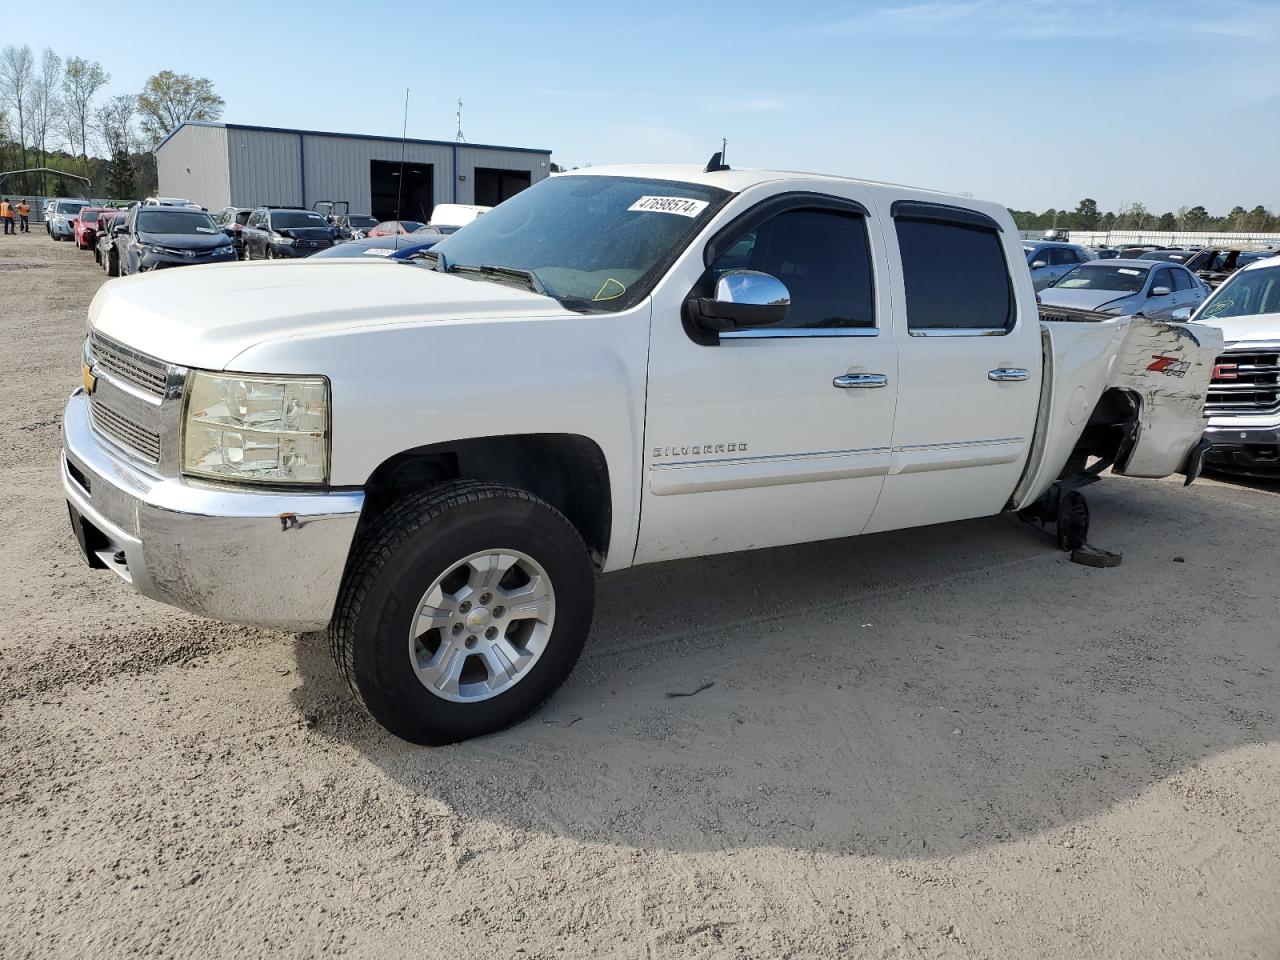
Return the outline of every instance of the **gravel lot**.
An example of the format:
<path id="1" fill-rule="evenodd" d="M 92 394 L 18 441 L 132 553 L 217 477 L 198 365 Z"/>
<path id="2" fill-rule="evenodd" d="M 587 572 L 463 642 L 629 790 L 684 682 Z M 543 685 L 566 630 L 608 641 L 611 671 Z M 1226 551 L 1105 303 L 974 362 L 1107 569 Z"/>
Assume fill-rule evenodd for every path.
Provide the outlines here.
<path id="1" fill-rule="evenodd" d="M 0 581 L 0 957 L 339 956 L 582 957 L 1277 958 L 1280 954 L 1280 598 L 1280 485 L 1106 480 L 1090 492 L 1096 544 L 1125 553 L 1123 567 L 1104 571 L 1072 565 L 1041 534 L 1011 517 L 639 569 L 602 579 L 596 626 L 580 669 L 550 705 L 519 728 L 476 742 L 428 751 L 391 739 L 352 706 L 319 635 L 294 636 L 210 623 L 139 598 L 112 577 L 83 566 L 70 534 L 57 469 L 60 411 L 77 378 L 86 304 L 104 278 L 89 255 L 38 233 L 0 239 L 0 470 L 0 527 L 9 560 Z"/>

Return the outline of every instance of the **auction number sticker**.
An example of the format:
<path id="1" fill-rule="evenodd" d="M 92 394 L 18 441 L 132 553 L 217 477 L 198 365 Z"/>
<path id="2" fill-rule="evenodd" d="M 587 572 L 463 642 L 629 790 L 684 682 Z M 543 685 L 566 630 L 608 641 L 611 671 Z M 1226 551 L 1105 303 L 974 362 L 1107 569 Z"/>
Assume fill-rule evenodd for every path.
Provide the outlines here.
<path id="1" fill-rule="evenodd" d="M 1142 270 L 1131 268 L 1118 268 L 1118 273 L 1123 275 L 1138 276 L 1142 276 Z"/>
<path id="2" fill-rule="evenodd" d="M 708 205 L 708 201 L 679 197 L 651 196 L 643 196 L 629 207 L 628 211 L 668 213 L 695 219 Z"/>

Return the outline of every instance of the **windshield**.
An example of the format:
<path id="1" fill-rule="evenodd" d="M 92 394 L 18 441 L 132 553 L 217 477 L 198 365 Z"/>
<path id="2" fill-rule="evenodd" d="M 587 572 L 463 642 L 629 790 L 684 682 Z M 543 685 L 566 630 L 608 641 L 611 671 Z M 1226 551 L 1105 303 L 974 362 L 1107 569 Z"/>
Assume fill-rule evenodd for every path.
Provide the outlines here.
<path id="1" fill-rule="evenodd" d="M 58 202 L 56 212 L 59 214 L 76 214 L 82 209 L 88 205 L 88 203 L 80 202 Z"/>
<path id="2" fill-rule="evenodd" d="M 1157 260 L 1161 261 L 1182 263 L 1190 259 L 1193 255 L 1192 251 L 1176 250 L 1154 250 L 1143 253 L 1138 259 L 1147 260 Z"/>
<path id="3" fill-rule="evenodd" d="M 318 227 L 324 228 L 328 226 L 327 222 L 324 217 L 316 213 L 302 212 L 275 212 L 270 215 L 270 222 L 273 229 L 284 229 Z"/>
<path id="4" fill-rule="evenodd" d="M 1280 312 L 1280 269 L 1269 268 L 1235 273 L 1212 295 L 1195 319 L 1202 321 Z"/>
<path id="5" fill-rule="evenodd" d="M 370 228 L 374 226 L 378 223 L 377 219 L 371 216 L 350 216 L 347 219 L 350 226 L 358 229 Z"/>
<path id="6" fill-rule="evenodd" d="M 139 212 L 136 223 L 137 232 L 164 234 L 195 235 L 199 234 L 212 235 L 220 232 L 208 214 L 201 212 L 187 212 L 171 209 L 151 208 Z"/>
<path id="7" fill-rule="evenodd" d="M 488 266 L 532 272 L 551 297 L 577 302 L 589 309 L 618 311 L 639 301 L 670 263 L 730 195 L 722 189 L 689 183 L 624 177 L 578 175 L 549 178 L 511 198 L 433 247 L 432 254 L 444 255 L 448 268 Z"/>
<path id="8" fill-rule="evenodd" d="M 99 218 L 101 211 L 95 210 L 84 210 L 80 213 L 79 217 L 82 223 L 95 223 Z"/>
<path id="9" fill-rule="evenodd" d="M 1077 267 L 1063 276 L 1055 286 L 1060 289 L 1074 289 L 1128 292 L 1137 292 L 1143 288 L 1148 272 L 1148 268 L 1142 268 L 1101 264 L 1085 264 Z"/>

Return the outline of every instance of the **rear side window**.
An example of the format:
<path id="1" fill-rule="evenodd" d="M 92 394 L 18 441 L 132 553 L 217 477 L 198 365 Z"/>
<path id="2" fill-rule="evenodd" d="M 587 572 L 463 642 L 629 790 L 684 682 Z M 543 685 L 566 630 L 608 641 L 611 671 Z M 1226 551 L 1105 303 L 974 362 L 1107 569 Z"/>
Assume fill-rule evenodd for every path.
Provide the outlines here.
<path id="1" fill-rule="evenodd" d="M 902 261 L 909 332 L 922 334 L 933 331 L 1009 331 L 1015 318 L 1009 275 L 999 237 L 995 231 L 981 227 L 929 220 L 897 219 L 895 223 Z"/>
<path id="2" fill-rule="evenodd" d="M 1181 269 L 1170 270 L 1170 272 L 1173 278 L 1175 290 L 1189 290 L 1194 288 L 1190 274 Z"/>
<path id="3" fill-rule="evenodd" d="M 816 209 L 792 209 L 773 216 L 734 241 L 711 266 L 713 276 L 732 269 L 762 270 L 784 282 L 792 299 L 787 319 L 774 326 L 759 328 L 758 336 L 768 336 L 768 331 L 784 329 L 833 330 L 856 328 L 871 329 L 876 327 L 869 242 L 864 217 L 847 213 Z"/>

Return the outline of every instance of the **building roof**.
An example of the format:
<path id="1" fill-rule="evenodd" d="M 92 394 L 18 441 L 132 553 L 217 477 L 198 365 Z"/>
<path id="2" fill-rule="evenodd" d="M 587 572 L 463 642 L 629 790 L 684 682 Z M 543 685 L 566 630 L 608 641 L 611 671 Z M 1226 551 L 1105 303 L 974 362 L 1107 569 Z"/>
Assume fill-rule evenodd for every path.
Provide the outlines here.
<path id="1" fill-rule="evenodd" d="M 203 121 L 184 121 L 171 131 L 153 148 L 153 152 L 158 151 L 184 127 L 188 126 L 207 127 L 262 132 L 285 133 L 298 135 L 392 142 L 399 143 L 402 138 L 374 135 L 252 125 Z M 405 143 L 422 145 L 499 150 L 513 152 L 551 155 L 550 149 L 505 146 L 465 142 L 404 138 Z"/>

